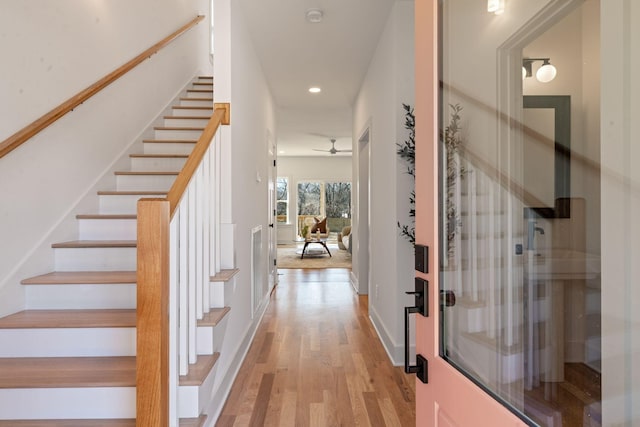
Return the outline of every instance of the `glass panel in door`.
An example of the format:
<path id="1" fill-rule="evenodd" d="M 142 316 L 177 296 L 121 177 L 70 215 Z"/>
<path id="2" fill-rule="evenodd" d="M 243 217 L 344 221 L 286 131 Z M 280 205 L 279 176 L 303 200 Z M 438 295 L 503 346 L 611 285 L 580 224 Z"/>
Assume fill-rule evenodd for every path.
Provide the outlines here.
<path id="1" fill-rule="evenodd" d="M 530 425 L 548 426 L 634 425 L 640 421 L 640 351 L 637 307 L 640 302 L 638 243 L 640 239 L 640 167 L 639 128 L 635 123 L 640 115 L 640 89 L 630 71 L 640 64 L 640 5 L 633 2 L 570 1 L 537 0 L 498 2 L 505 6 L 501 14 L 489 13 L 486 1 L 444 0 L 439 3 L 441 16 L 440 191 L 440 289 L 449 305 L 441 308 L 440 356 Z"/>

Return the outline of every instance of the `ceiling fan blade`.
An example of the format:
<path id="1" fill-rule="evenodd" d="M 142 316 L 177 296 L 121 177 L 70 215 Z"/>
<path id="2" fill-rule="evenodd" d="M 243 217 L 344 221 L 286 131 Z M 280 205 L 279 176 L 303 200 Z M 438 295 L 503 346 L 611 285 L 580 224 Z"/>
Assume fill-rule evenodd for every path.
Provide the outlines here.
<path id="1" fill-rule="evenodd" d="M 313 151 L 326 152 L 330 152 L 331 150 L 314 149 L 312 149 Z"/>
<path id="2" fill-rule="evenodd" d="M 336 152 L 352 152 L 352 150 L 345 150 L 337 149 Z"/>

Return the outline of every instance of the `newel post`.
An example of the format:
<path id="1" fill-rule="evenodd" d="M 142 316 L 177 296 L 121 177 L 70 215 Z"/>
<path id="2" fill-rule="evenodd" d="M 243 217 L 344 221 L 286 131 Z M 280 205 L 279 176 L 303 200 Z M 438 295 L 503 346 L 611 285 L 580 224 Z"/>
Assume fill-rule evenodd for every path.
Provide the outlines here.
<path id="1" fill-rule="evenodd" d="M 152 426 L 163 427 L 169 425 L 169 254 L 170 250 L 169 227 L 170 223 L 169 202 L 163 199 L 141 199 L 137 205 L 137 328 L 136 377 L 136 426 Z"/>

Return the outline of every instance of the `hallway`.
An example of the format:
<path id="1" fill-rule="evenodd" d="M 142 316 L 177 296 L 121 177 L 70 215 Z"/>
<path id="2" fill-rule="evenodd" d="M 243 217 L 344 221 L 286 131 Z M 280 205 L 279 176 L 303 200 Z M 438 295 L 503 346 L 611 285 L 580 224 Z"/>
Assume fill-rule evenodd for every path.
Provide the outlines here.
<path id="1" fill-rule="evenodd" d="M 356 295 L 349 281 L 349 269 L 300 270 L 279 270 L 279 283 L 272 293 L 271 301 L 217 423 L 217 427 L 244 426 L 349 426 L 355 425 L 388 426 L 415 426 L 415 377 L 404 374 L 402 368 L 392 366 L 368 318 L 367 297 Z"/>

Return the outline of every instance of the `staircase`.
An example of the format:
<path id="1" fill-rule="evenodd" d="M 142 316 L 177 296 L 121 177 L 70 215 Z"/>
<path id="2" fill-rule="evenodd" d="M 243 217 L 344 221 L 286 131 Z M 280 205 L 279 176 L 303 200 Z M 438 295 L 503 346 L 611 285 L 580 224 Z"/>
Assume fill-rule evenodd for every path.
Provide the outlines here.
<path id="1" fill-rule="evenodd" d="M 140 153 L 130 155 L 130 170 L 115 172 L 115 188 L 97 192 L 99 212 L 76 215 L 79 239 L 51 244 L 55 271 L 21 281 L 26 288 L 27 309 L 0 319 L 0 426 L 135 426 L 136 406 L 136 206 L 138 198 L 164 197 L 184 164 L 213 112 L 213 78 L 199 76 L 184 92 L 168 115 L 163 117 L 163 125 L 154 127 L 155 138 L 140 141 Z M 189 367 L 189 374 L 179 377 L 179 426 L 202 426 L 207 419 L 201 410 L 213 393 L 211 387 L 225 326 L 223 321 L 230 308 L 224 306 L 224 282 L 232 279 L 236 270 L 224 270 L 210 278 L 212 308 L 198 322 L 198 358 Z"/>

